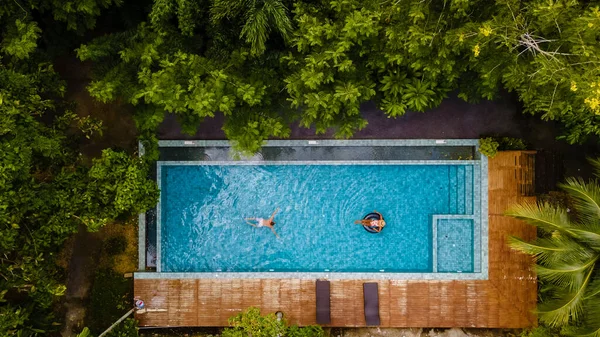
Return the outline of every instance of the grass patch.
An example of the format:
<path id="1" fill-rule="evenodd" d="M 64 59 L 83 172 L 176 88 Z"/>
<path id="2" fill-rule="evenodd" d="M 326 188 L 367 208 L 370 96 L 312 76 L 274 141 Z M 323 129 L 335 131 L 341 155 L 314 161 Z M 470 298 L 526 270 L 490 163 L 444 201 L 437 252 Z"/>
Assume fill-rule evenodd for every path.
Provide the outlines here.
<path id="1" fill-rule="evenodd" d="M 122 275 L 110 269 L 100 269 L 95 276 L 91 293 L 86 325 L 89 327 L 93 334 L 97 335 L 102 332 L 129 310 L 132 306 L 132 299 L 133 279 L 124 279 Z"/>
<path id="2" fill-rule="evenodd" d="M 99 233 L 102 238 L 102 250 L 92 285 L 86 318 L 86 324 L 94 335 L 98 335 L 115 322 L 133 306 L 133 278 L 126 279 L 122 274 L 135 271 L 137 264 L 137 226 L 133 218 L 123 223 L 113 223 L 101 229 Z M 113 330 L 108 336 L 135 336 L 135 321 L 128 319 Z"/>
<path id="3" fill-rule="evenodd" d="M 120 274 L 136 271 L 137 267 L 137 257 L 138 253 L 137 246 L 137 218 L 133 218 L 121 223 L 110 224 L 99 231 L 103 238 L 103 252 L 99 262 L 100 268 L 109 268 Z"/>

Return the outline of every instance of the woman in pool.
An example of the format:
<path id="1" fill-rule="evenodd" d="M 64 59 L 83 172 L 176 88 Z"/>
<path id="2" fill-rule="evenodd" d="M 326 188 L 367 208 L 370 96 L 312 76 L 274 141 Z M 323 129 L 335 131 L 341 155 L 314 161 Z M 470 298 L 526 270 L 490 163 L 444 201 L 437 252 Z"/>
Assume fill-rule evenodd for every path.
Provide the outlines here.
<path id="1" fill-rule="evenodd" d="M 360 224 L 371 228 L 377 232 L 380 232 L 386 224 L 381 213 L 375 211 L 372 213 L 376 213 L 379 217 L 379 220 L 369 219 L 356 220 L 354 224 Z"/>
<path id="2" fill-rule="evenodd" d="M 278 212 L 279 208 L 277 208 L 273 213 L 269 219 L 257 218 L 245 218 L 246 222 L 250 225 L 254 227 L 266 227 L 270 228 L 272 232 L 276 235 L 277 238 L 279 238 L 278 234 L 276 233 L 274 229 L 274 225 L 276 224 L 273 220 L 276 213 Z M 250 222 L 252 221 L 256 222 L 254 223 Z"/>

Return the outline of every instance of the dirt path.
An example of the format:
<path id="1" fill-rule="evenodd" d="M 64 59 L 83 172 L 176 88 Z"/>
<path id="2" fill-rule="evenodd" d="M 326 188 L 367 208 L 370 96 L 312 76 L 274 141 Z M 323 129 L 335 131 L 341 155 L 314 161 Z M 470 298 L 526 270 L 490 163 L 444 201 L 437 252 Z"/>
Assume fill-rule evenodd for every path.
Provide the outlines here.
<path id="1" fill-rule="evenodd" d="M 66 308 L 65 321 L 61 335 L 64 337 L 74 336 L 83 329 L 86 310 L 86 304 L 92 284 L 94 274 L 96 270 L 95 265 L 98 260 L 101 249 L 101 239 L 97 233 L 91 233 L 87 232 L 85 227 L 81 225 L 75 237 L 73 250 L 68 269 L 67 289 L 64 304 Z"/>

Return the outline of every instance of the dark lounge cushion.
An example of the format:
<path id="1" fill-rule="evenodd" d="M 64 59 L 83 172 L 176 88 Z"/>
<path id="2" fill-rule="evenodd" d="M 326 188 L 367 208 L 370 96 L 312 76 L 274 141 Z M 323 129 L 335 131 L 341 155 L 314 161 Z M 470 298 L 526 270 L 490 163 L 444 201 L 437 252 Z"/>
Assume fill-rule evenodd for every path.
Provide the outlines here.
<path id="1" fill-rule="evenodd" d="M 325 280 L 316 280 L 316 318 L 317 324 L 331 324 L 330 311 L 330 282 Z"/>
<path id="2" fill-rule="evenodd" d="M 364 308 L 366 324 L 369 326 L 375 326 L 380 325 L 379 307 L 378 292 L 378 283 L 363 283 L 364 303 Z"/>

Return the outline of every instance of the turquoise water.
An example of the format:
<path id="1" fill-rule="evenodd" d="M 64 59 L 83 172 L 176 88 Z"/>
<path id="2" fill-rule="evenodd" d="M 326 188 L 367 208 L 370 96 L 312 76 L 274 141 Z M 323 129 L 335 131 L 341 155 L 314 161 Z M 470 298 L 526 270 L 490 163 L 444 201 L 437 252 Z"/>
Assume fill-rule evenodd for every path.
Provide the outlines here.
<path id="1" fill-rule="evenodd" d="M 473 214 L 473 165 L 171 165 L 164 165 L 161 170 L 161 209 L 162 247 L 161 266 L 163 272 L 228 272 L 289 271 L 322 272 L 432 272 L 432 214 Z M 375 209 L 385 216 L 387 225 L 380 234 L 371 234 L 353 222 Z M 444 261 L 460 261 L 466 251 L 473 251 L 473 234 L 463 238 L 453 236 L 448 239 L 461 241 L 460 249 L 445 249 L 443 243 L 439 245 L 438 253 L 444 253 Z M 245 217 L 268 217 L 278 207 L 275 229 L 279 235 L 279 239 L 267 228 L 254 228 L 245 223 Z M 472 271 L 472 263 L 460 264 L 466 272 Z"/>

